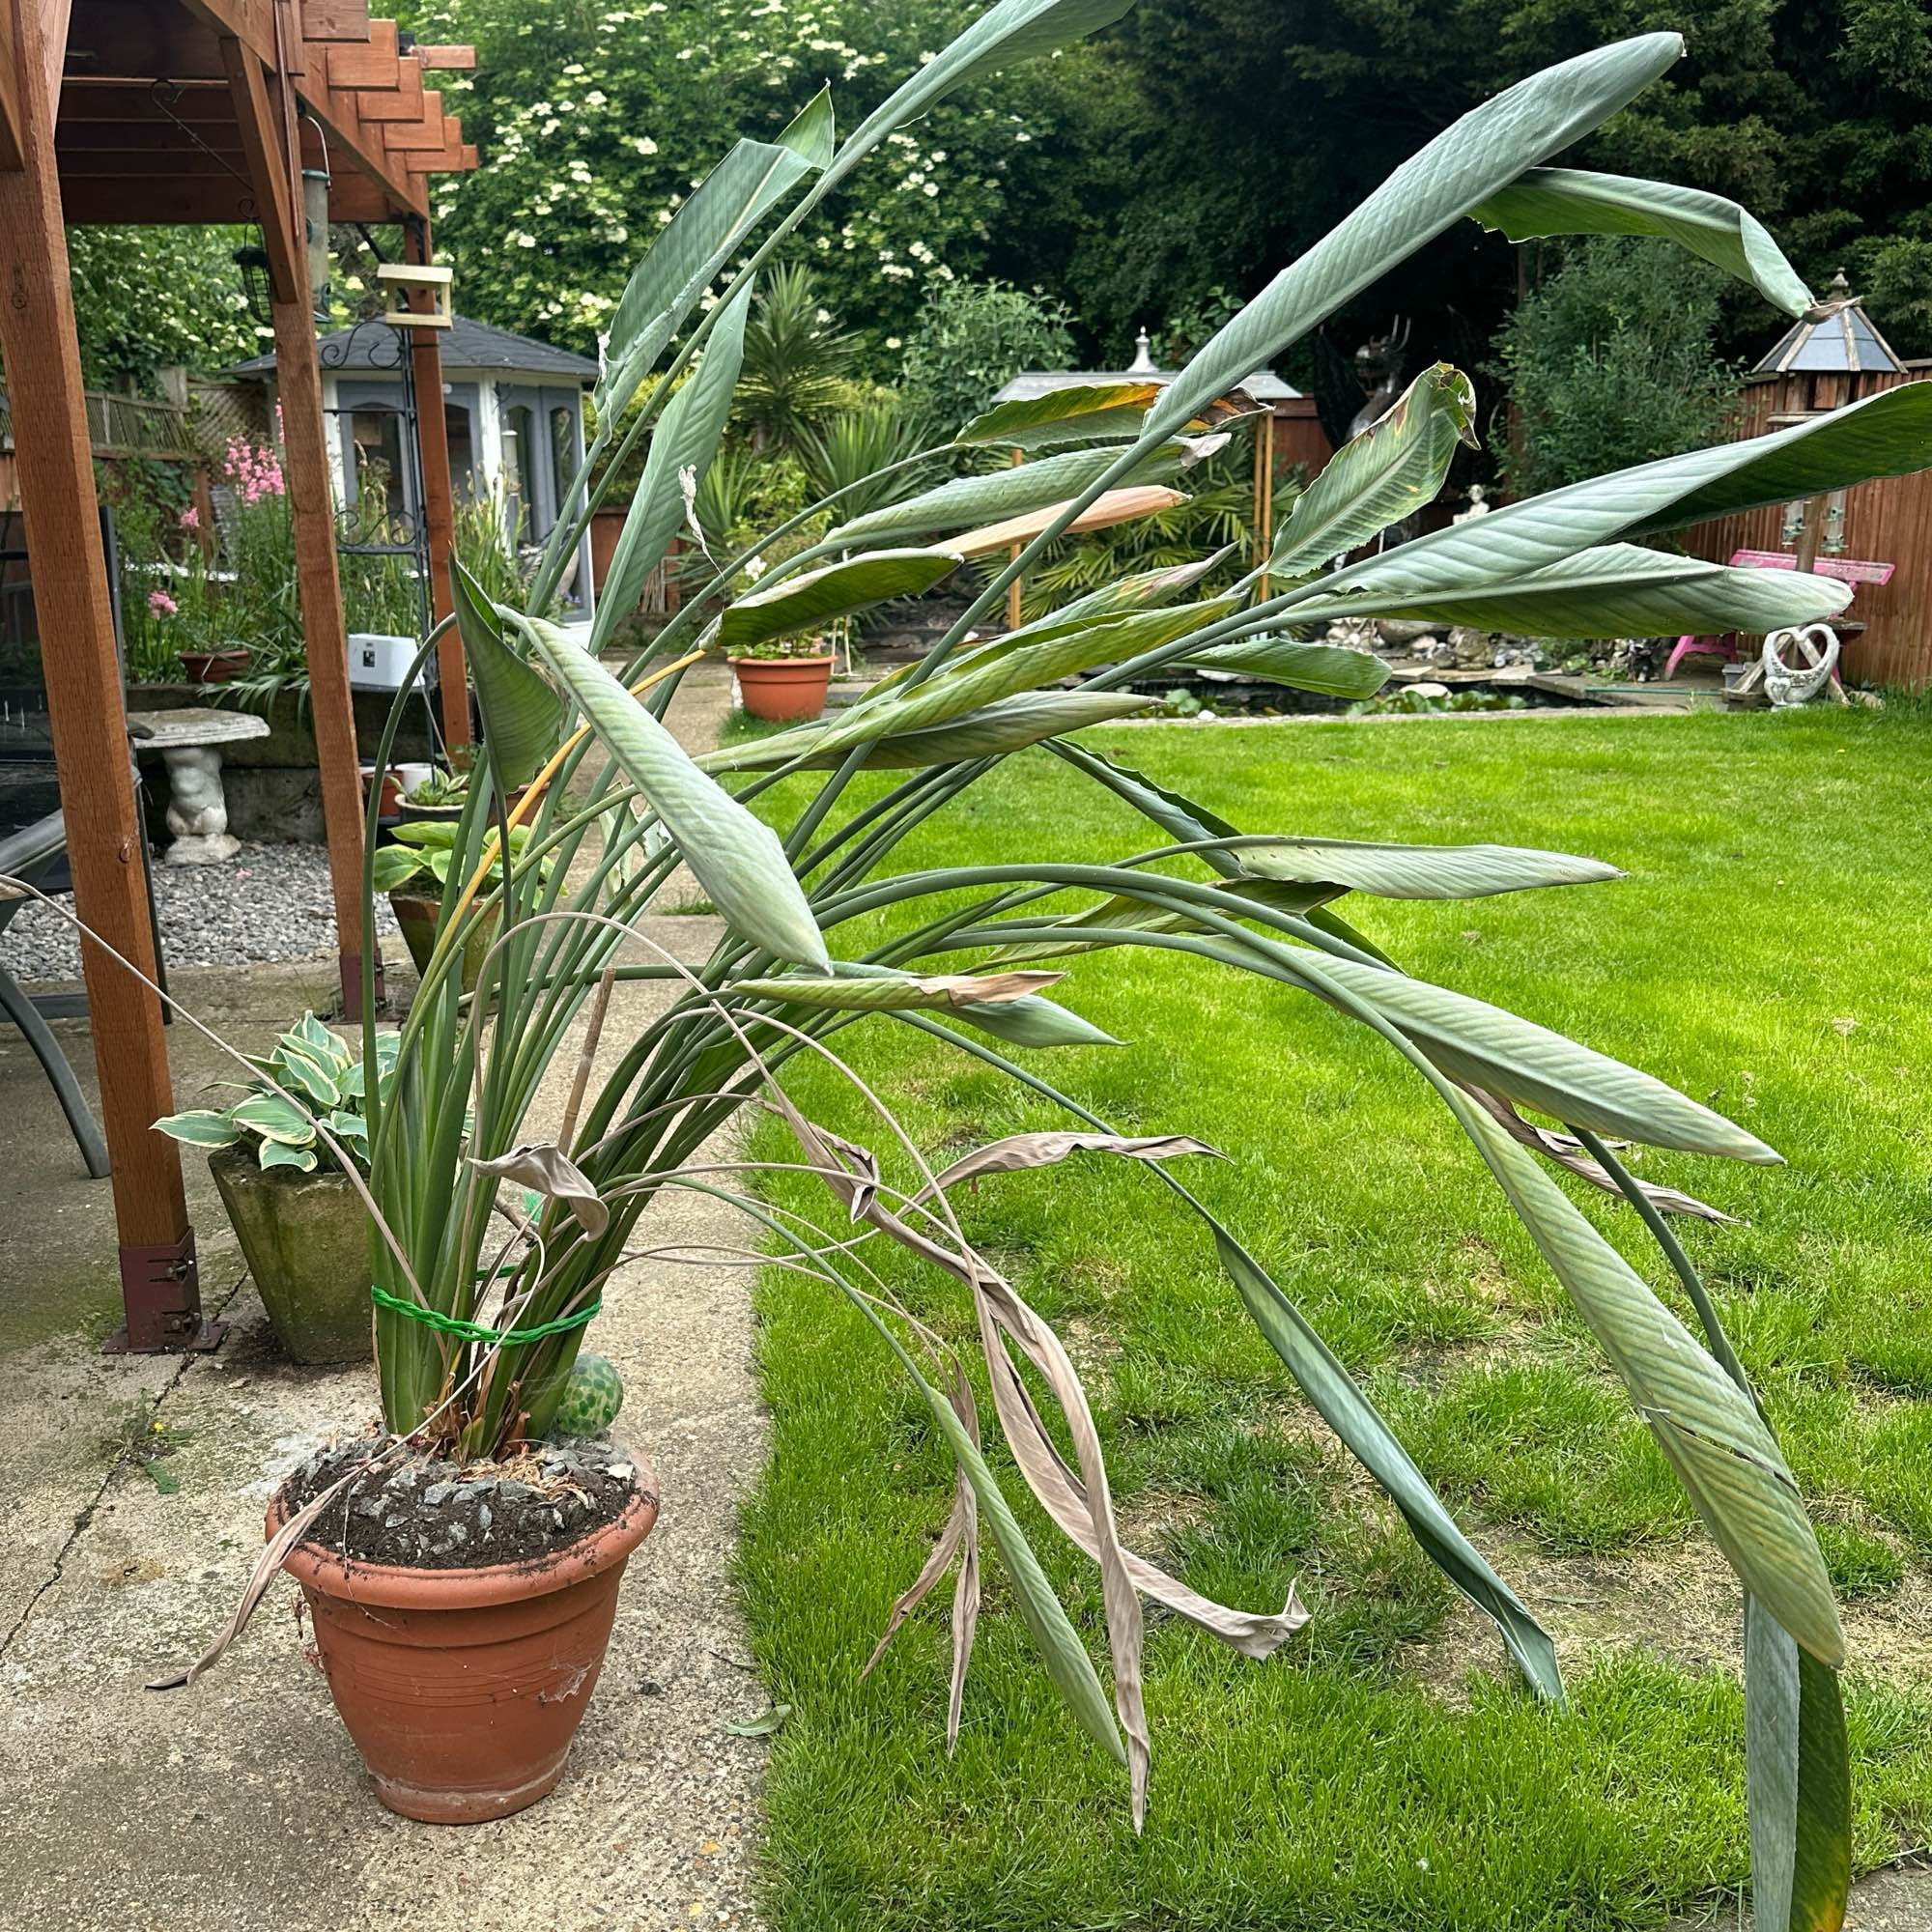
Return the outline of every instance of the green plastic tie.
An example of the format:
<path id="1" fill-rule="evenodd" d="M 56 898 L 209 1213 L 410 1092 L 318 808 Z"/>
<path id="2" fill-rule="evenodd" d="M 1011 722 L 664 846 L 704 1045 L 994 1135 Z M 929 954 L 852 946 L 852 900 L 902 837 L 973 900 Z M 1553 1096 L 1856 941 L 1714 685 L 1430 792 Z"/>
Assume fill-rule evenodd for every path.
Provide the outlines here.
<path id="1" fill-rule="evenodd" d="M 601 1311 L 601 1296 L 588 1307 L 530 1327 L 500 1331 L 446 1314 L 394 1294 L 379 1285 L 371 1285 L 371 1299 L 378 1305 L 440 1331 L 475 1343 L 527 1345 L 583 1326 Z"/>

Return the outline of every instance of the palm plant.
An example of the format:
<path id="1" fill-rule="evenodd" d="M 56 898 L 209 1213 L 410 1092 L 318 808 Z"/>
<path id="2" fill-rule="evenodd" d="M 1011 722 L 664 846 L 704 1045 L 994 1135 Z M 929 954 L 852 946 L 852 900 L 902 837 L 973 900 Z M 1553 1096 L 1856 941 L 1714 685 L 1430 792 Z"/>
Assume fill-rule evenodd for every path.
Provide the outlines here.
<path id="1" fill-rule="evenodd" d="M 1059 542 L 1047 548 L 1023 586 L 1022 615 L 1032 620 L 1131 574 L 1180 568 L 1209 553 L 1220 552 L 1224 560 L 1202 581 L 1204 587 L 1218 588 L 1239 576 L 1253 539 L 1253 496 L 1238 450 L 1229 448 L 1216 453 L 1204 465 L 1200 482 L 1181 502 L 1092 538 Z M 1294 496 L 1292 483 L 1275 495 L 1277 509 L 1285 508 Z"/>
<path id="2" fill-rule="evenodd" d="M 837 498 L 842 513 L 858 517 L 916 493 L 919 474 L 905 464 L 923 445 L 919 426 L 897 397 L 888 392 L 861 404 L 835 412 L 802 437 L 800 453 L 810 487 L 823 498 Z"/>
<path id="3" fill-rule="evenodd" d="M 1475 410 L 1467 379 L 1438 364 L 1299 496 L 1265 566 L 1216 596 L 1194 595 L 1205 562 L 1122 575 L 1018 632 L 975 643 L 972 630 L 1051 545 L 1167 510 L 1215 403 L 1441 230 L 1470 214 L 1516 236 L 1601 229 L 1670 237 L 1800 313 L 1811 298 L 1752 217 L 1713 194 L 1545 167 L 1678 58 L 1677 37 L 1651 33 L 1530 77 L 1449 128 L 1210 337 L 1164 392 L 1075 388 L 990 410 L 942 446 L 1050 452 L 851 514 L 830 499 L 717 564 L 660 637 L 618 673 L 599 661 L 613 620 L 687 522 L 734 406 L 756 277 L 796 228 L 888 134 L 966 78 L 1119 17 L 1128 0 L 1001 0 L 838 144 L 823 96 L 774 142 L 740 141 L 639 261 L 616 315 L 595 414 L 611 426 L 668 350 L 668 367 L 615 446 L 604 427 L 520 609 L 462 582 L 456 615 L 482 707 L 488 770 L 453 831 L 437 939 L 396 1050 L 394 1083 L 369 1102 L 370 1189 L 380 1210 L 378 1347 L 383 1406 L 393 1436 L 480 1458 L 544 1434 L 604 1285 L 666 1189 L 694 1188 L 737 1203 L 767 1231 L 776 1257 L 849 1295 L 898 1357 L 959 1465 L 953 1513 L 893 1625 L 954 1570 L 952 1729 L 956 1729 L 987 1530 L 1053 1681 L 1097 1746 L 1124 1765 L 1138 1823 L 1150 1758 L 1139 1674 L 1144 1596 L 1263 1658 L 1303 1619 L 1213 1605 L 1123 1547 L 1098 1435 L 1077 1375 L 1053 1330 L 962 1237 L 946 1197 L 956 1180 L 1094 1149 L 1138 1158 L 1198 1211 L 1236 1293 L 1303 1393 L 1401 1511 L 1426 1553 L 1492 1619 L 1535 1695 L 1562 1697 L 1554 1647 L 1517 1594 L 1463 1534 L 1370 1402 L 1262 1263 L 1167 1164 L 1195 1143 L 1122 1139 L 1022 1055 L 1105 1037 L 1044 992 L 1044 959 L 1099 972 L 1120 946 L 1193 954 L 1326 1003 L 1404 1060 L 1450 1110 L 1605 1350 L 1745 1589 L 1747 1747 L 1759 1926 L 1835 1925 L 1851 1858 L 1839 1621 L 1822 1557 L 1790 1472 L 1669 1215 L 1710 1209 L 1634 1179 L 1615 1151 L 1624 1141 L 1764 1163 L 1777 1155 L 1744 1129 L 1654 1079 L 1499 1009 L 1406 975 L 1336 905 L 1347 896 L 1442 899 L 1613 878 L 1593 860 L 1524 849 L 1359 843 L 1235 825 L 1065 734 L 1138 708 L 1137 678 L 1180 664 L 1230 666 L 1301 688 L 1367 697 L 1385 674 L 1373 657 L 1294 640 L 1295 628 L 1341 616 L 1391 616 L 1568 636 L 1766 629 L 1831 616 L 1843 586 L 1642 549 L 1648 535 L 1932 464 L 1932 385 L 1907 385 L 1768 436 L 1580 482 L 1352 563 L 1342 561 L 1435 494 Z M 897 1190 L 871 1151 L 815 1128 L 775 1079 L 790 1059 L 878 1019 L 922 1029 L 1065 1110 L 1068 1133 L 1013 1137 Z M 923 659 L 834 718 L 691 758 L 660 720 L 692 665 L 934 583 L 966 558 L 1018 552 Z M 1103 867 L 1056 861 L 1043 829 L 1015 827 L 1008 864 L 895 871 L 900 841 L 1011 754 L 1049 754 L 1150 821 L 1145 845 Z M 829 1236 L 767 1206 L 699 1151 L 748 1104 L 776 1108 L 849 1222 Z M 980 1440 L 984 1390 L 1012 1463 L 1052 1521 L 1100 1567 L 1113 1695 L 1042 1571 Z M 555 1144 L 526 1142 L 537 1086 L 580 1016 L 600 1036 L 618 978 L 667 980 L 669 1004 L 627 1039 L 601 1086 L 581 1077 Z M 851 1224 L 912 1246 L 959 1283 L 984 1359 L 981 1385 L 867 1277 Z M 647 437 L 642 472 L 588 647 L 538 617 L 613 474 Z M 687 973 L 632 929 L 677 868 L 688 866 L 727 928 L 708 961 Z M 1625 1203 L 1668 1261 L 1691 1326 L 1571 1202 L 1550 1166 Z M 499 1252 L 492 1222 L 504 1178 L 543 1197 Z M 825 515 L 843 519 L 741 590 L 753 563 Z M 470 998 L 460 961 L 482 922 L 497 925 Z M 898 776 L 861 806 L 851 781 L 869 769 Z M 780 780 L 824 774 L 796 810 Z M 1071 1457 L 1039 1410 L 1042 1386 L 1060 1410 Z M 868 947 L 867 921 L 912 914 Z M 699 297 L 749 249 L 711 308 Z"/>
<path id="4" fill-rule="evenodd" d="M 839 405 L 857 349 L 857 337 L 840 328 L 823 305 L 814 277 L 807 267 L 793 263 L 773 270 L 755 298 L 745 327 L 742 376 L 735 409 L 757 449 L 798 447 L 813 427 Z"/>

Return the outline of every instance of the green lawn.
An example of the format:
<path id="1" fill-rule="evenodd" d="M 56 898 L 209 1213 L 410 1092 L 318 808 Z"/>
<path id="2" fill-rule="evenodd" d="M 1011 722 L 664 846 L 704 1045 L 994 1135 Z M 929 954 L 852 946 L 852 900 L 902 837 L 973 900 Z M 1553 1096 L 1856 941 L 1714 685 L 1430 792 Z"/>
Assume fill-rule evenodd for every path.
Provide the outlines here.
<path id="1" fill-rule="evenodd" d="M 1130 1538 L 1211 1594 L 1273 1609 L 1295 1577 L 1314 1618 L 1269 1663 L 1247 1663 L 1182 1624 L 1151 1622 L 1147 1672 L 1154 1755 L 1147 1833 L 1134 1840 L 1122 1777 L 1057 1705 L 993 1558 L 957 1757 L 945 1757 L 946 1588 L 907 1626 L 870 1678 L 860 1667 L 946 1515 L 952 1470 L 917 1399 L 858 1315 L 812 1282 L 775 1273 L 760 1288 L 762 1378 L 775 1418 L 774 1463 L 748 1514 L 742 1567 L 758 1660 L 792 1717 L 772 1747 L 767 1902 L 779 1928 L 1582 1928 L 1651 1925 L 1746 1874 L 1736 1591 L 1591 1342 L 1439 1102 L 1373 1037 L 1306 998 L 1172 954 L 1127 952 L 1080 961 L 1060 993 L 1129 1045 L 1037 1056 L 1043 1071 L 1125 1130 L 1197 1133 L 1232 1156 L 1188 1175 L 1363 1378 L 1465 1525 L 1559 1636 L 1572 1698 L 1552 1711 L 1520 1693 L 1487 1627 L 1454 1597 L 1305 1406 L 1220 1275 L 1202 1231 L 1145 1171 L 1100 1158 L 986 1181 L 958 1201 L 965 1229 L 1068 1339 L 1095 1403 Z M 1411 971 L 1498 1002 L 1651 1070 L 1745 1122 L 1790 1160 L 1762 1170 L 1652 1152 L 1639 1171 L 1703 1194 L 1740 1220 L 1686 1232 L 1814 1506 L 1847 1607 L 1860 1860 L 1876 1863 L 1932 1827 L 1932 1702 L 1923 1690 L 1932 1532 L 1932 1131 L 1926 1127 L 1932 715 L 1897 705 L 1889 713 L 1103 731 L 1092 742 L 1252 829 L 1437 841 L 1491 839 L 1589 852 L 1628 869 L 1619 884 L 1443 905 L 1348 900 L 1346 911 Z M 902 848 L 901 864 L 1122 856 L 1158 838 L 1048 754 L 1027 754 Z M 997 1075 L 903 1028 L 877 1022 L 840 1037 L 928 1151 L 1064 1121 Z M 1104 1657 L 1095 1574 L 1034 1514 L 1028 1525 L 1097 1659 Z M 929 1270 L 874 1256 L 915 1311 L 964 1337 L 962 1297 Z M 877 1133 L 823 1071 L 789 1078 L 808 1113 L 877 1144 Z M 1596 1212 L 1664 1293 L 1676 1289 L 1628 1214 Z"/>

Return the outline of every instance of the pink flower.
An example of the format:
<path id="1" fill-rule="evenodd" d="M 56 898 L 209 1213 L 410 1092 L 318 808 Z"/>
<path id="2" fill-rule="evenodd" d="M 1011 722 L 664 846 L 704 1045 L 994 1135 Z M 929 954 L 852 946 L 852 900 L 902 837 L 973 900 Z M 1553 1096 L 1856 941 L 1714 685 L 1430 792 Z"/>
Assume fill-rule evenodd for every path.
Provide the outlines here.
<path id="1" fill-rule="evenodd" d="M 165 591 L 157 588 L 150 592 L 148 601 L 151 611 L 157 616 L 172 616 L 178 613 L 178 605 Z"/>
<path id="2" fill-rule="evenodd" d="M 185 507 L 180 513 L 179 526 L 184 530 L 196 530 L 199 526 L 198 509 L 191 504 Z"/>

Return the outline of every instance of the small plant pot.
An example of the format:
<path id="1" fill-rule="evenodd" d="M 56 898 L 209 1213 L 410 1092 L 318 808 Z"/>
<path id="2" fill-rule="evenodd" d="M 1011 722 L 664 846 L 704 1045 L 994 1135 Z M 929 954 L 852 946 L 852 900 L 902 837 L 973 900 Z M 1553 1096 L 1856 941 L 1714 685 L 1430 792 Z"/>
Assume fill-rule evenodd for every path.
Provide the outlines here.
<path id="1" fill-rule="evenodd" d="M 479 1823 L 526 1808 L 554 1788 L 605 1660 L 625 1563 L 656 1521 L 656 1496 L 639 1489 L 620 1518 L 546 1559 L 472 1569 L 432 1570 L 354 1562 L 307 1542 L 298 1546 L 283 1562 L 303 1591 L 331 1696 L 384 1805 L 412 1819 L 444 1824 Z M 289 1515 L 279 1493 L 266 1521 L 271 1540 Z"/>
<path id="2" fill-rule="evenodd" d="M 291 1168 L 261 1169 L 251 1151 L 230 1148 L 210 1154 L 210 1169 L 274 1331 L 283 1350 L 298 1363 L 328 1363 L 369 1358 L 372 1349 L 371 1273 L 366 1208 L 340 1172 L 300 1173 Z"/>
<path id="3" fill-rule="evenodd" d="M 407 948 L 419 975 L 426 973 L 435 946 L 441 899 L 399 890 L 388 897 Z M 499 935 L 500 906 L 475 921 L 466 944 L 462 971 L 462 991 L 474 992 L 485 956 Z"/>
<path id="4" fill-rule="evenodd" d="M 396 819 L 401 810 L 403 784 L 399 776 L 392 767 L 384 776 L 378 811 L 379 818 L 388 820 Z M 366 803 L 376 779 L 376 766 L 370 764 L 361 766 L 361 776 Z"/>
<path id="5" fill-rule="evenodd" d="M 253 654 L 247 647 L 238 647 L 214 652 L 184 652 L 180 654 L 184 679 L 187 684 L 200 686 L 224 684 L 235 680 L 245 673 Z"/>
<path id="6" fill-rule="evenodd" d="M 791 722 L 817 718 L 823 712 L 835 660 L 831 653 L 820 656 L 781 658 L 734 658 L 727 661 L 736 675 L 745 710 L 753 717 L 769 722 Z"/>
<path id="7" fill-rule="evenodd" d="M 461 817 L 465 808 L 461 804 L 440 806 L 414 805 L 403 798 L 398 803 L 395 814 L 401 823 L 456 823 Z"/>

